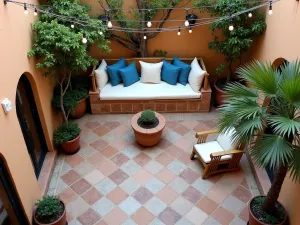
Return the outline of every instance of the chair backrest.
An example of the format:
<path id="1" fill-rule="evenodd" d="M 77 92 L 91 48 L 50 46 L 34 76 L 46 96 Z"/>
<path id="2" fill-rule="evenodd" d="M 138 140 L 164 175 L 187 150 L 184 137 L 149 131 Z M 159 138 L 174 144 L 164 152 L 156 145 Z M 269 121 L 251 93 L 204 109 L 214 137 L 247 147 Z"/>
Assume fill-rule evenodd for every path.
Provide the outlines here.
<path id="1" fill-rule="evenodd" d="M 227 132 L 223 134 L 219 134 L 219 135 L 217 139 L 217 141 L 224 151 L 230 150 L 234 150 L 237 149 L 238 146 L 232 141 L 232 135 L 236 132 L 234 128 L 231 129 L 227 131 Z"/>

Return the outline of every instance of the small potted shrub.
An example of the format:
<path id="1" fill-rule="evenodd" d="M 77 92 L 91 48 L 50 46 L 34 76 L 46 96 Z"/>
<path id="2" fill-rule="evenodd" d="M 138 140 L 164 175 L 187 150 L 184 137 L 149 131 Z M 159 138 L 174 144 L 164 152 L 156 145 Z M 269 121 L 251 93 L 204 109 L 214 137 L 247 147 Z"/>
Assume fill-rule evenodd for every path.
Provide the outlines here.
<path id="1" fill-rule="evenodd" d="M 36 210 L 34 212 L 34 220 L 35 224 L 40 225 L 65 225 L 66 223 L 66 211 L 64 203 L 56 196 L 44 196 L 42 200 L 37 201 L 35 205 L 37 206 Z"/>
<path id="2" fill-rule="evenodd" d="M 60 146 L 62 150 L 65 154 L 74 154 L 79 151 L 80 147 L 80 134 L 81 130 L 78 126 L 78 124 L 69 122 L 61 125 L 55 130 L 53 139 L 56 144 L 60 145 Z"/>
<path id="3" fill-rule="evenodd" d="M 165 126 L 165 121 L 164 117 L 160 114 L 151 110 L 145 110 L 145 111 L 137 113 L 137 114 L 133 116 L 131 123 L 132 127 L 134 131 L 135 137 L 138 143 L 144 146 L 148 147 L 156 145 L 160 140 L 162 135 L 162 132 Z"/>

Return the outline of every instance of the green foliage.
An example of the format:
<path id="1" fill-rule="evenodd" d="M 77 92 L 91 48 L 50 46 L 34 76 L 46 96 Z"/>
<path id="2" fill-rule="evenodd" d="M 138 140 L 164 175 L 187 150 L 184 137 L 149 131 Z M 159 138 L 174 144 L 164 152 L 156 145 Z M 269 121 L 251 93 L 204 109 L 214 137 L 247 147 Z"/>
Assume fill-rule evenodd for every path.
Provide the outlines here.
<path id="1" fill-rule="evenodd" d="M 45 195 L 42 200 L 37 201 L 35 204 L 37 207 L 36 215 L 39 222 L 45 224 L 49 224 L 57 220 L 62 214 L 64 210 L 64 208 L 58 196 L 51 196 Z"/>
<path id="2" fill-rule="evenodd" d="M 212 30 L 213 40 L 209 43 L 208 47 L 215 50 L 219 53 L 224 55 L 227 62 L 228 63 L 229 73 L 227 77 L 227 81 L 230 81 L 232 76 L 234 72 L 233 70 L 232 63 L 236 61 L 241 59 L 241 55 L 248 50 L 251 46 L 253 42 L 254 37 L 263 33 L 266 28 L 266 25 L 264 15 L 259 12 L 259 10 L 252 11 L 253 17 L 249 19 L 247 13 L 237 16 L 233 18 L 234 30 L 229 32 L 230 20 L 220 20 L 215 23 L 211 24 L 210 29 Z M 233 14 L 237 12 L 240 12 L 249 8 L 249 5 L 245 4 L 249 0 L 196 0 L 194 4 L 199 7 L 205 5 L 215 5 L 215 7 L 210 7 L 205 9 L 214 17 L 221 17 L 229 15 L 229 6 L 231 3 L 231 13 Z M 217 74 L 221 74 L 225 66 L 221 65 L 216 70 Z M 255 4 L 251 4 L 252 8 Z M 202 13 L 204 10 L 202 8 Z"/>
<path id="3" fill-rule="evenodd" d="M 56 144 L 60 144 L 74 139 L 80 134 L 81 130 L 76 123 L 69 123 L 71 122 L 60 125 L 54 132 L 54 136 L 53 139 Z"/>
<path id="4" fill-rule="evenodd" d="M 141 117 L 138 120 L 139 127 L 140 126 L 144 128 L 149 129 L 153 128 L 157 126 L 159 122 L 155 115 L 155 113 L 151 110 L 145 110 L 141 113 Z"/>
<path id="5" fill-rule="evenodd" d="M 166 57 L 168 53 L 167 51 L 159 49 L 158 49 L 154 51 L 153 55 L 156 57 Z"/>

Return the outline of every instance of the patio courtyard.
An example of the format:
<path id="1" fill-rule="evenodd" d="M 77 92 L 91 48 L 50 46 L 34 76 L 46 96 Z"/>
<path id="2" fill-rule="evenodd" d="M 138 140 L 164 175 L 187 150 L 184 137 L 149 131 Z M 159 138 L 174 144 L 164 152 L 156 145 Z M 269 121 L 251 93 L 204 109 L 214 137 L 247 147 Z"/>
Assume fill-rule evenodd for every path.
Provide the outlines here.
<path id="1" fill-rule="evenodd" d="M 136 144 L 133 132 L 130 126 L 131 114 L 115 115 L 87 115 L 77 121 L 82 129 L 80 152 L 74 155 L 59 154 L 49 187 L 48 194 L 57 194 L 66 204 L 68 225 L 144 225 L 148 224 L 153 225 L 190 225 L 194 224 L 213 225 L 240 225 L 248 223 L 248 213 L 247 204 L 252 197 L 260 194 L 246 157 L 242 158 L 239 171 L 212 176 L 205 180 L 201 178 L 203 169 L 198 159 L 190 160 L 190 154 L 193 146 L 196 142 L 195 133 L 215 128 L 218 113 L 214 109 L 209 113 L 194 113 L 178 114 L 164 113 L 167 122 L 161 142 L 157 146 L 150 148 L 144 148 Z"/>

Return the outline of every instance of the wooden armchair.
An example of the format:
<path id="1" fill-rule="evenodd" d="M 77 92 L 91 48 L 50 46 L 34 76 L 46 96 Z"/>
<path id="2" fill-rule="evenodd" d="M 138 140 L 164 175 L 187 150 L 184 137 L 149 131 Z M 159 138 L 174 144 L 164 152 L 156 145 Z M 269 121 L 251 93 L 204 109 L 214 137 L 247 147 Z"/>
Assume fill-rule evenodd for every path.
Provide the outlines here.
<path id="1" fill-rule="evenodd" d="M 198 138 L 198 141 L 196 145 L 194 145 L 193 150 L 189 159 L 193 160 L 196 154 L 199 160 L 204 167 L 204 171 L 202 177 L 204 179 L 211 175 L 218 173 L 239 170 L 239 163 L 241 158 L 243 154 L 243 150 L 244 146 L 236 146 L 231 140 L 231 135 L 235 132 L 233 128 L 232 130 L 224 134 L 219 134 L 218 138 L 214 141 L 206 142 L 208 135 L 214 134 L 218 134 L 220 132 L 217 130 L 213 130 L 196 133 L 196 138 Z"/>

